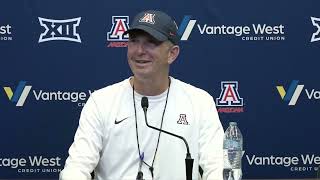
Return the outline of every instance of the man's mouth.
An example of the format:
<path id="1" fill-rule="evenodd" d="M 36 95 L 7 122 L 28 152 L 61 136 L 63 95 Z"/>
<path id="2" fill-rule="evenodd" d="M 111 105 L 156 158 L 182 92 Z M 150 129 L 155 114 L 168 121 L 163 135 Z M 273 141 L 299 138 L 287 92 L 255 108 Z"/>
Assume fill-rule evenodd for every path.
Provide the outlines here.
<path id="1" fill-rule="evenodd" d="M 140 64 L 150 63 L 149 62 L 151 61 L 143 60 L 136 60 L 134 61 Z"/>

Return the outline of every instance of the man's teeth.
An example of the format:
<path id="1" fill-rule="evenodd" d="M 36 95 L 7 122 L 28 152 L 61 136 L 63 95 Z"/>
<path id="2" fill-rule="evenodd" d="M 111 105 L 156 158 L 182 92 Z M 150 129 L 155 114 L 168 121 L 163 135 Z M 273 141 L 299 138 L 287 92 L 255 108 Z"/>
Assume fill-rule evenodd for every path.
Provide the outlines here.
<path id="1" fill-rule="evenodd" d="M 141 60 L 137 60 L 138 63 L 147 63 L 148 61 Z"/>

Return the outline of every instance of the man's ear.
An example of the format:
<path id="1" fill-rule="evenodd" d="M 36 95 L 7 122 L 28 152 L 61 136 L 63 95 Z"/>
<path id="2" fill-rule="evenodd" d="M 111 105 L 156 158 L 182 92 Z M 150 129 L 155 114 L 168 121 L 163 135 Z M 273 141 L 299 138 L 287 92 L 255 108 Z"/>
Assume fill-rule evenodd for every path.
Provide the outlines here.
<path id="1" fill-rule="evenodd" d="M 180 47 L 177 45 L 173 45 L 175 46 L 170 47 L 168 57 L 169 55 L 168 59 L 168 63 L 171 64 L 175 61 L 178 56 L 180 51 Z"/>

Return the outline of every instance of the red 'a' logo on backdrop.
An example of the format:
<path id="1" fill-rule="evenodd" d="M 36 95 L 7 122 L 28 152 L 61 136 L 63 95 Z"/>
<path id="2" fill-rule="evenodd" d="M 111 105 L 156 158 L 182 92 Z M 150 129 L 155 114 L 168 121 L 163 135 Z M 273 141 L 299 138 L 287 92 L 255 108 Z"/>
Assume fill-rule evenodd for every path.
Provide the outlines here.
<path id="1" fill-rule="evenodd" d="M 216 104 L 218 108 L 218 112 L 231 113 L 236 113 L 243 112 L 243 98 L 240 97 L 238 90 L 238 82 L 236 81 L 222 81 L 221 84 L 221 92 L 219 98 L 216 98 Z"/>
<path id="2" fill-rule="evenodd" d="M 110 30 L 107 34 L 107 41 L 111 41 L 108 46 L 109 47 L 125 47 L 127 46 L 127 42 L 129 38 L 129 36 L 128 34 L 124 35 L 124 31 L 125 33 L 129 28 L 129 16 L 112 16 L 112 26 Z"/>

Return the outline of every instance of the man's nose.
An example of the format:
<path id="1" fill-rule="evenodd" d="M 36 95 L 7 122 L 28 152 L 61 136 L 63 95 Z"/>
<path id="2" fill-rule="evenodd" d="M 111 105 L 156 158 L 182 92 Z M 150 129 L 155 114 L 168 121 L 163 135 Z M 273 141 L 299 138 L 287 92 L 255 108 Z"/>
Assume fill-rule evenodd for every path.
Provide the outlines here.
<path id="1" fill-rule="evenodd" d="M 145 48 L 143 43 L 138 43 L 137 46 L 137 53 L 140 54 L 144 54 L 145 52 Z"/>

